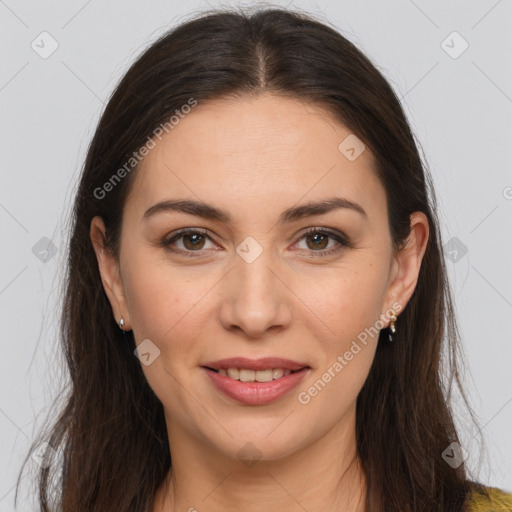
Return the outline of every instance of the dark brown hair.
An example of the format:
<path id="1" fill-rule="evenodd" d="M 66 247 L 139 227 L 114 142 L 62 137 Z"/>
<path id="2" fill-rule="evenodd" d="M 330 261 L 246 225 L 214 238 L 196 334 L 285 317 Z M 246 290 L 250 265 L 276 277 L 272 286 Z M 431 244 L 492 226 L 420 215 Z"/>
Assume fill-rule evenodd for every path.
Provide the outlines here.
<path id="1" fill-rule="evenodd" d="M 409 215 L 418 210 L 428 217 L 430 237 L 414 294 L 401 314 L 393 343 L 387 343 L 387 333 L 382 330 L 371 371 L 357 399 L 357 448 L 368 483 L 367 510 L 411 512 L 462 511 L 472 484 L 463 463 L 454 469 L 442 459 L 443 450 L 458 439 L 449 400 L 453 386 L 459 389 L 468 407 L 457 368 L 461 354 L 453 306 L 443 256 L 433 188 L 428 170 L 424 165 L 397 95 L 371 61 L 338 31 L 306 14 L 279 9 L 264 9 L 249 13 L 234 9 L 203 13 L 169 31 L 143 52 L 121 80 L 107 104 L 88 150 L 73 209 L 60 335 L 71 382 L 57 418 L 31 449 L 44 438 L 59 454 L 49 467 L 40 469 L 38 484 L 41 509 L 65 512 L 144 512 L 151 509 L 156 490 L 172 465 L 162 404 L 152 391 L 133 352 L 135 345 L 132 332 L 123 333 L 113 320 L 111 306 L 104 291 L 89 234 L 92 217 L 100 214 L 107 228 L 106 243 L 117 257 L 123 208 L 137 169 L 136 165 L 102 198 L 97 192 L 153 134 L 154 130 L 192 98 L 199 103 L 228 96 L 253 97 L 265 92 L 314 103 L 325 108 L 362 141 L 376 158 L 375 171 L 386 190 L 390 231 L 395 248 L 400 248 L 409 234 Z"/>

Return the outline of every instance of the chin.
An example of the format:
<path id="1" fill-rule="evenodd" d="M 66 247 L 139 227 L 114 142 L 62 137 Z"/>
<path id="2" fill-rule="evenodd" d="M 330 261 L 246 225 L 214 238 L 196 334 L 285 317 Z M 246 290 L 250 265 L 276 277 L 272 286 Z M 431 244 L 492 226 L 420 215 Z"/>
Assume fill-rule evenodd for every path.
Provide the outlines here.
<path id="1" fill-rule="evenodd" d="M 296 436 L 289 424 L 286 428 L 282 426 L 278 426 L 281 420 L 272 422 L 272 427 L 268 421 L 261 429 L 252 425 L 238 426 L 236 432 L 228 428 L 228 432 L 234 433 L 232 438 L 222 429 L 221 438 L 208 436 L 209 443 L 225 454 L 227 457 L 240 460 L 242 463 L 246 462 L 249 468 L 251 465 L 251 461 L 276 461 L 284 458 L 290 455 L 299 449 L 302 445 L 306 443 L 305 432 L 300 429 Z"/>

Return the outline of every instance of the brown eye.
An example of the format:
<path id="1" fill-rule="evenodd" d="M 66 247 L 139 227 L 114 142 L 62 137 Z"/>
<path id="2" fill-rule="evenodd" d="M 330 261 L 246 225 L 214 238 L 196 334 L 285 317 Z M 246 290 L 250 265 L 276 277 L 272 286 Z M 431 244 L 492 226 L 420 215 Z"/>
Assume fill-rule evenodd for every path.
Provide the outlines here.
<path id="1" fill-rule="evenodd" d="M 324 249 L 326 248 L 328 244 L 329 236 L 321 233 L 320 232 L 316 232 L 314 233 L 306 236 L 305 239 L 308 240 L 312 240 L 312 244 L 311 247 L 308 243 L 308 247 L 312 249 Z"/>
<path id="2" fill-rule="evenodd" d="M 299 238 L 299 243 L 304 240 L 306 247 L 299 247 L 299 249 L 303 249 L 311 253 L 311 257 L 321 257 L 334 255 L 343 249 L 352 247 L 352 246 L 348 238 L 343 234 L 339 232 L 333 232 L 327 229 L 311 228 Z M 328 245 L 331 240 L 333 241 L 333 245 Z"/>
<path id="3" fill-rule="evenodd" d="M 204 236 L 200 234 L 195 233 L 191 234 L 182 235 L 183 245 L 188 249 L 194 250 L 195 249 L 202 249 L 204 244 Z"/>
<path id="4" fill-rule="evenodd" d="M 205 246 L 206 242 L 211 240 L 206 231 L 202 231 L 197 229 L 184 229 L 168 237 L 161 242 L 162 246 L 172 252 L 190 255 L 195 252 L 199 253 L 210 248 Z"/>

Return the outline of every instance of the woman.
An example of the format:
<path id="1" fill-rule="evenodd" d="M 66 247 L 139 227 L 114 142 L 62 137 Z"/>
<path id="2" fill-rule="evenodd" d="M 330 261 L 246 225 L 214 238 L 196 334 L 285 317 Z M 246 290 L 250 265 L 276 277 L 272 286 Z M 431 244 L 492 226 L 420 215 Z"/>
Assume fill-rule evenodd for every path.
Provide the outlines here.
<path id="1" fill-rule="evenodd" d="M 69 511 L 264 511 L 415 511 L 510 510 L 512 495 L 477 484 L 468 475 L 443 380 L 447 376 L 460 386 L 457 370 L 457 332 L 444 264 L 433 190 L 399 101 L 386 80 L 360 51 L 333 29 L 305 15 L 270 8 L 251 15 L 230 11 L 208 13 L 173 29 L 145 51 L 125 75 L 107 105 L 90 145 L 74 207 L 61 335 L 72 381 L 66 404 L 51 429 L 39 484 L 41 509 Z"/>

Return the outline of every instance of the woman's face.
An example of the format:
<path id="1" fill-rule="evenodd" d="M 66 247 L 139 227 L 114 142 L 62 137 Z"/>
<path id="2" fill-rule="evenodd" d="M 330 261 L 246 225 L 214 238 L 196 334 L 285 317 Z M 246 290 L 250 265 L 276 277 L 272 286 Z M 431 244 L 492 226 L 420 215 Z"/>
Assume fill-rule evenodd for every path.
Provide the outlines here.
<path id="1" fill-rule="evenodd" d="M 295 100 L 265 94 L 253 100 L 224 99 L 198 105 L 150 150 L 139 168 L 123 213 L 119 270 L 115 259 L 105 252 L 101 258 L 97 234 L 104 228 L 99 218 L 94 219 L 91 230 L 106 291 L 111 302 L 116 322 L 122 316 L 141 348 L 142 368 L 150 385 L 164 406 L 172 450 L 174 440 L 192 439 L 201 448 L 234 459 L 249 451 L 249 457 L 274 460 L 310 446 L 331 434 L 354 431 L 356 398 L 366 379 L 375 354 L 378 330 L 388 325 L 391 312 L 398 316 L 414 290 L 428 234 L 427 222 L 423 214 L 414 214 L 410 248 L 394 255 L 389 229 L 385 190 L 372 171 L 374 161 L 369 149 L 363 149 L 350 132 L 321 109 Z M 197 207 L 152 208 L 165 201 L 197 202 Z M 229 358 L 248 358 L 250 362 L 221 362 Z M 254 361 L 264 358 L 282 358 L 286 361 Z M 298 371 L 285 375 L 292 369 L 290 361 L 296 362 Z M 223 368 L 219 374 L 204 366 Z M 187 228 L 193 233 L 177 234 Z M 313 227 L 318 233 L 305 233 Z"/>

